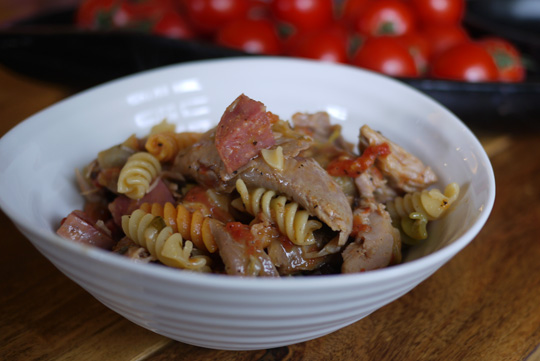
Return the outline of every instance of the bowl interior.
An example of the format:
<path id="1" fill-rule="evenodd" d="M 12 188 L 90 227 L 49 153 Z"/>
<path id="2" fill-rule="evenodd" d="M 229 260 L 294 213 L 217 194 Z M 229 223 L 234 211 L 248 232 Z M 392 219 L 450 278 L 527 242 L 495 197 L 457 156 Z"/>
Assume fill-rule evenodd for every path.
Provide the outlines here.
<path id="1" fill-rule="evenodd" d="M 287 120 L 296 112 L 328 111 L 334 122 L 342 125 L 347 139 L 356 142 L 361 124 L 367 124 L 416 155 L 433 168 L 440 177 L 437 187 L 442 189 L 448 182 L 456 182 L 463 188 L 458 201 L 444 220 L 430 225 L 430 238 L 407 255 L 406 262 L 420 258 L 459 241 L 462 247 L 475 235 L 486 220 L 494 201 L 494 177 L 488 158 L 474 135 L 453 115 L 437 103 L 406 85 L 377 74 L 353 68 L 295 59 L 267 58 L 240 58 L 234 59 L 205 61 L 167 67 L 124 78 L 89 90 L 67 99 L 31 117 L 6 134 L 0 141 L 0 206 L 17 225 L 26 227 L 36 234 L 53 235 L 61 219 L 74 209 L 80 208 L 83 202 L 74 183 L 74 169 L 82 167 L 95 158 L 99 151 L 121 142 L 132 134 L 145 135 L 153 125 L 165 119 L 177 125 L 177 130 L 203 131 L 218 123 L 225 108 L 241 93 L 264 103 L 267 109 Z"/>

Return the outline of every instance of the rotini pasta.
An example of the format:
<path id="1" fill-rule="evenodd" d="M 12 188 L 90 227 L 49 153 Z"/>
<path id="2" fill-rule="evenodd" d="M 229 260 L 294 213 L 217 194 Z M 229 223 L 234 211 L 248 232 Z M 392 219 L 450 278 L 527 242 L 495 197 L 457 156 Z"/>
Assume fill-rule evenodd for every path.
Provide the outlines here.
<path id="1" fill-rule="evenodd" d="M 213 253 L 217 251 L 218 247 L 209 228 L 208 221 L 209 218 L 203 214 L 200 210 L 191 211 L 182 204 L 177 204 L 175 207 L 172 203 L 168 202 L 163 205 L 156 203 L 143 203 L 140 207 L 140 209 L 155 216 L 162 217 L 166 225 L 176 232 L 180 233 L 184 239 L 192 241 L 199 250 L 206 251 Z"/>
<path id="2" fill-rule="evenodd" d="M 459 194 L 459 186 L 455 183 L 449 183 L 445 189 L 443 194 L 437 189 L 426 190 L 408 193 L 402 197 L 397 197 L 386 203 L 387 209 L 395 223 L 400 225 L 402 230 L 406 235 L 414 240 L 420 240 L 428 238 L 426 227 L 429 221 L 438 220 L 457 198 Z"/>
<path id="3" fill-rule="evenodd" d="M 118 181 L 117 188 L 118 192 L 124 194 L 132 199 L 140 199 L 147 193 L 150 188 L 152 181 L 158 176 L 161 171 L 161 164 L 154 156 L 146 152 L 138 152 L 129 157 L 121 170 Z"/>
<path id="4" fill-rule="evenodd" d="M 122 217 L 122 228 L 126 236 L 142 247 L 146 248 L 153 257 L 167 266 L 184 269 L 209 273 L 210 269 L 208 265 L 209 259 L 206 257 L 198 255 L 192 256 L 193 247 L 193 243 L 189 241 L 184 242 L 180 233 L 173 232 L 172 228 L 167 226 L 161 217 L 150 214 L 139 209 L 134 211 L 131 215 L 126 215 Z"/>
<path id="5" fill-rule="evenodd" d="M 188 132 L 184 133 L 177 133 L 168 131 L 159 133 L 151 134 L 148 138 L 145 144 L 145 149 L 151 154 L 157 158 L 160 162 L 165 163 L 174 160 L 179 151 L 193 144 L 199 139 L 200 135 L 197 133 L 192 133 Z"/>
<path id="6" fill-rule="evenodd" d="M 310 215 L 306 210 L 299 210 L 299 205 L 295 202 L 288 201 L 286 197 L 281 195 L 277 195 L 276 192 L 262 188 L 256 188 L 250 192 L 244 182 L 239 178 L 236 183 L 236 189 L 240 195 L 241 205 L 245 211 L 256 217 L 260 212 L 270 220 L 275 223 L 280 231 L 288 237 L 290 241 L 297 245 L 309 245 L 315 243 L 313 232 L 323 226 L 319 221 L 309 219 Z M 239 207 L 239 202 L 234 202 L 232 206 Z"/>
<path id="7" fill-rule="evenodd" d="M 154 125 L 151 129 L 149 135 L 166 132 L 175 132 L 175 128 L 176 128 L 175 124 L 171 123 L 170 124 L 166 118 L 165 118 L 159 123 Z"/>

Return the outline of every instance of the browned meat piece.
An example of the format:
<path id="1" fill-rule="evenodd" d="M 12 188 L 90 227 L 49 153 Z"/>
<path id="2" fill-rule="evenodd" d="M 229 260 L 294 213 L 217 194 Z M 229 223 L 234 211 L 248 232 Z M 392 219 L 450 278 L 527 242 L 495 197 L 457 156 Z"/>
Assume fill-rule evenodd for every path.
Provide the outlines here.
<path id="1" fill-rule="evenodd" d="M 273 190 L 289 197 L 336 232 L 340 232 L 340 244 L 344 245 L 352 229 L 352 211 L 346 197 L 341 188 L 316 161 L 312 159 L 290 158 L 285 159 L 283 170 L 278 172 L 260 158 L 256 158 L 250 162 L 250 167 L 246 169 L 239 176 L 245 183 L 248 188 L 261 187 Z"/>
<path id="2" fill-rule="evenodd" d="M 312 137 L 315 141 L 324 143 L 329 141 L 341 149 L 350 152 L 353 150 L 353 145 L 344 139 L 341 134 L 341 126 L 338 124 L 332 124 L 328 112 L 317 112 L 315 113 L 295 113 L 292 117 L 292 122 L 296 130 L 303 132 Z"/>
<path id="3" fill-rule="evenodd" d="M 267 250 L 270 258 L 278 269 L 280 275 L 291 275 L 303 271 L 311 271 L 316 269 L 326 262 L 327 257 L 322 257 L 310 258 L 306 257 L 307 252 L 305 251 L 303 247 L 297 246 L 290 242 L 286 244 L 276 239 L 271 242 Z"/>
<path id="4" fill-rule="evenodd" d="M 266 149 L 271 147 L 276 143 L 271 128 L 271 124 L 272 114 L 267 112 L 263 103 L 253 100 L 242 94 L 226 109 L 217 127 L 215 138 L 215 144 L 221 159 L 225 166 L 227 173 L 231 173 L 247 163 L 249 160 L 257 155 L 261 149 Z"/>
<path id="5" fill-rule="evenodd" d="M 362 150 L 368 147 L 387 143 L 390 147 L 391 152 L 388 156 L 382 157 L 378 157 L 375 164 L 389 181 L 389 185 L 402 192 L 411 192 L 421 190 L 437 181 L 437 177 L 430 167 L 424 165 L 422 161 L 398 145 L 392 142 L 378 132 L 374 131 L 368 125 L 363 125 L 360 131 L 360 148 Z"/>
<path id="6" fill-rule="evenodd" d="M 298 133 L 302 133 L 307 136 L 312 137 L 313 141 L 309 149 L 308 149 L 299 154 L 306 158 L 314 158 L 324 169 L 334 159 L 342 155 L 347 154 L 353 155 L 353 144 L 346 141 L 341 134 L 341 126 L 338 124 L 331 124 L 329 115 L 325 112 L 318 112 L 313 114 L 307 113 L 297 113 L 293 115 L 292 120 L 295 129 Z"/>
<path id="7" fill-rule="evenodd" d="M 225 170 L 211 139 L 213 134 L 209 131 L 200 142 L 178 156 L 173 169 L 207 186 L 214 187 L 219 191 L 230 193 L 234 190 L 236 178 L 242 178 L 248 187 L 262 187 L 276 191 L 287 196 L 298 203 L 312 215 L 317 217 L 335 231 L 340 232 L 340 244 L 344 244 L 352 228 L 352 212 L 347 199 L 341 188 L 316 161 L 311 159 L 291 158 L 284 154 L 284 167 L 282 171 L 275 170 L 265 162 L 262 157 L 257 157 L 252 160 L 233 175 L 228 174 Z"/>
<path id="8" fill-rule="evenodd" d="M 365 212 L 365 215 L 359 215 L 365 219 L 365 226 L 356 236 L 355 241 L 346 246 L 342 254 L 343 258 L 342 273 L 351 273 L 362 272 L 375 269 L 383 268 L 391 264 L 394 260 L 394 247 L 396 242 L 400 242 L 400 238 L 399 231 L 392 226 L 390 216 L 381 204 L 373 208 L 363 209 L 358 209 L 357 212 Z"/>
<path id="9" fill-rule="evenodd" d="M 219 253 L 224 263 L 226 273 L 230 275 L 245 276 L 255 276 L 278 277 L 279 275 L 274 265 L 271 260 L 262 248 L 249 246 L 246 241 L 242 242 L 235 240 L 222 223 L 213 219 L 209 219 L 210 228 L 219 249 Z"/>
<path id="10" fill-rule="evenodd" d="M 171 171 L 179 173 L 189 178 L 194 179 L 198 182 L 209 187 L 219 187 L 225 181 L 233 177 L 233 174 L 228 174 L 215 145 L 215 127 L 201 136 L 200 140 L 192 146 L 180 151 L 176 158 Z"/>
<path id="11" fill-rule="evenodd" d="M 179 153 L 172 169 L 173 172 L 177 172 L 197 181 L 209 187 L 215 187 L 222 191 L 226 191 L 230 192 L 234 187 L 234 183 L 233 179 L 246 168 L 250 167 L 250 162 L 232 173 L 228 173 L 215 145 L 215 127 L 202 136 L 199 142 Z M 280 136 L 276 141 L 276 145 L 282 146 L 284 158 L 293 157 L 297 155 L 303 150 L 308 148 L 311 142 L 305 138 L 292 138 L 285 136 Z"/>
<path id="12" fill-rule="evenodd" d="M 129 238 L 128 237 L 124 237 L 113 247 L 112 252 L 120 254 L 135 261 L 143 263 L 148 263 L 156 260 L 148 251 L 148 250 L 142 247 Z"/>
<path id="13" fill-rule="evenodd" d="M 384 203 L 387 201 L 392 199 L 397 196 L 396 191 L 389 186 L 379 170 L 375 168 L 370 167 L 353 180 L 361 197 L 370 199 L 380 203 Z"/>
<path id="14" fill-rule="evenodd" d="M 111 236 L 107 232 L 104 225 L 103 228 L 96 225 L 84 212 L 77 210 L 75 210 L 66 217 L 57 231 L 57 234 L 66 239 L 80 243 L 94 246 L 105 249 L 111 249 L 115 243 Z"/>

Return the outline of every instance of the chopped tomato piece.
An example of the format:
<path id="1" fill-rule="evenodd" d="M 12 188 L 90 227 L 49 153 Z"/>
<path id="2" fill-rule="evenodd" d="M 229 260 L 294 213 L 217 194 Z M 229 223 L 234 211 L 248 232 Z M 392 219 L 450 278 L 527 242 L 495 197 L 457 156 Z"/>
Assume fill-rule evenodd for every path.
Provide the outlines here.
<path id="1" fill-rule="evenodd" d="M 348 158 L 339 158 L 333 161 L 328 165 L 327 170 L 328 173 L 333 176 L 343 176 L 356 177 L 373 165 L 378 156 L 384 157 L 390 154 L 390 146 L 386 143 L 378 145 L 370 146 L 365 149 L 361 156 L 354 159 Z"/>

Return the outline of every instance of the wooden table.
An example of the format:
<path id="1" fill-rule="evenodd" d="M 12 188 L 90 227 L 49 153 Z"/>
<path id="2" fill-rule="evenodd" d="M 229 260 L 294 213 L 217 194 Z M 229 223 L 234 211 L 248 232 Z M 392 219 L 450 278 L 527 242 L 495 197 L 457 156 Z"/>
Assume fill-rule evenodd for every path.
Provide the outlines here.
<path id="1" fill-rule="evenodd" d="M 491 131 L 485 126 L 473 129 L 482 141 L 494 166 L 497 185 L 497 197 L 493 212 L 485 227 L 469 246 L 427 280 L 406 295 L 351 326 L 319 339 L 286 347 L 259 351 L 241 352 L 208 350 L 173 341 L 135 325 L 108 309 L 52 266 L 16 229 L 8 218 L 0 210 L 0 222 L 2 249 L 0 253 L 0 332 L 0 359 L 13 360 L 335 360 L 540 360 L 540 132 Z M 30 115 L 72 94 L 73 90 L 27 78 L 0 67 L 0 136 Z"/>

